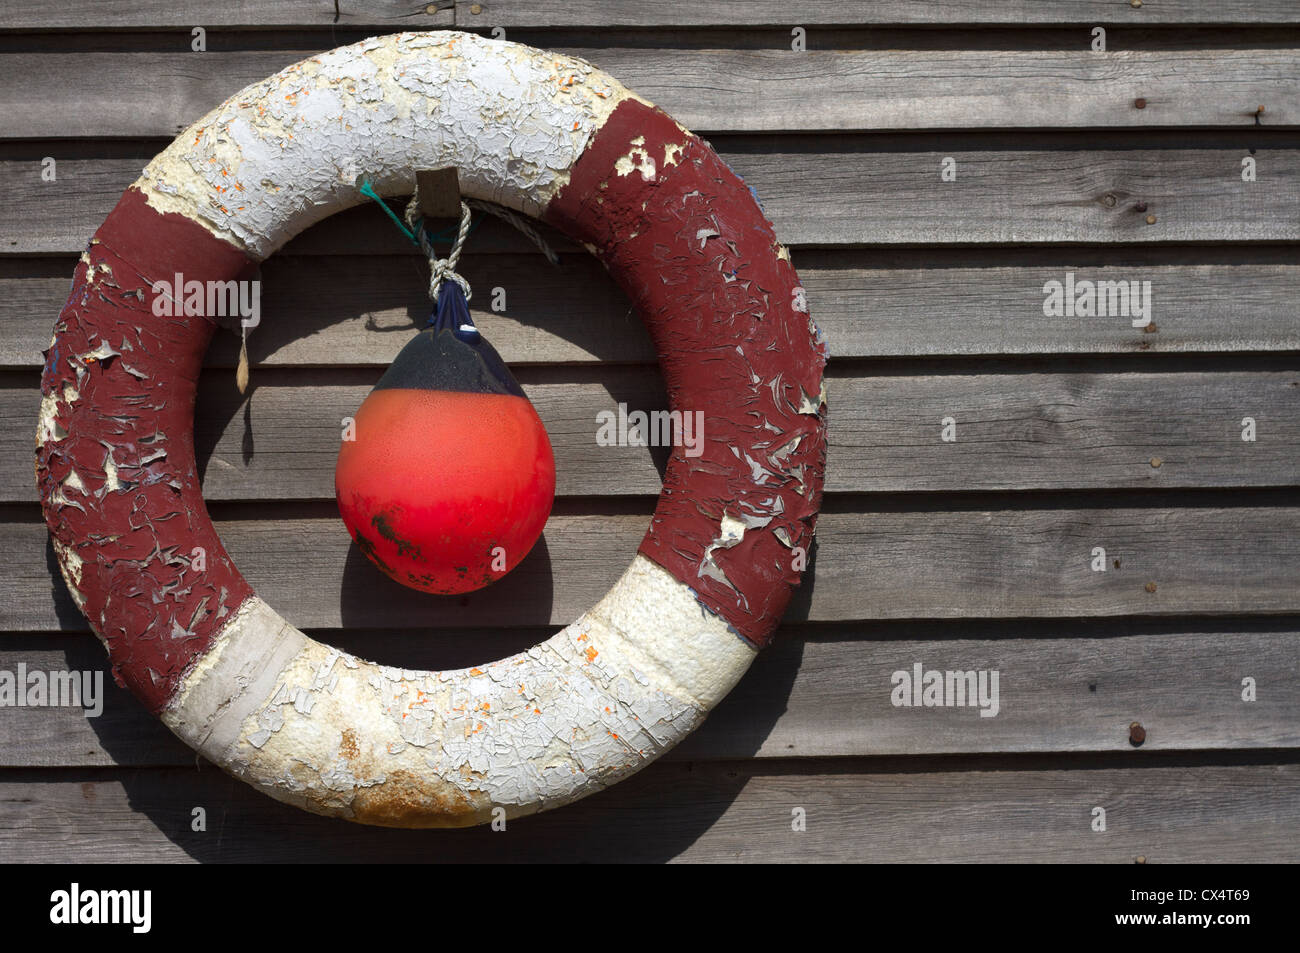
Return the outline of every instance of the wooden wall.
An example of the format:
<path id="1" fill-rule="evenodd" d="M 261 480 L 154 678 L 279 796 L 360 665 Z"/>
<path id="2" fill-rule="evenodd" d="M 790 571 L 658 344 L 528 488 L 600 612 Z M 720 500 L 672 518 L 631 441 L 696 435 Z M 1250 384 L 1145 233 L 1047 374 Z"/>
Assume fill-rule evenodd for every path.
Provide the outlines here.
<path id="1" fill-rule="evenodd" d="M 103 654 L 58 578 L 31 475 L 41 356 L 84 243 L 147 160 L 189 123 L 241 87 L 305 56 L 379 32 L 456 26 L 587 57 L 701 133 L 757 192 L 805 281 L 811 310 L 831 341 L 828 491 L 814 567 L 776 642 L 706 726 L 663 762 L 600 796 L 497 832 L 381 832 L 308 816 L 262 798 L 197 758 L 116 687 L 97 720 L 70 709 L 0 709 L 0 861 L 371 859 L 1193 861 L 1300 860 L 1300 319 L 1300 7 L 1290 0 L 733 1 L 721 3 L 498 0 L 481 4 L 299 0 L 224 3 L 5 0 L 0 19 L 0 668 L 106 669 Z M 237 394 L 231 336 L 212 347 L 195 426 L 211 514 L 239 566 L 263 596 L 309 634 L 380 661 L 431 667 L 482 662 L 541 640 L 603 594 L 634 552 L 660 486 L 661 452 L 595 446 L 597 410 L 663 404 L 649 341 L 622 295 L 594 261 L 559 237 L 560 269 L 495 220 L 474 232 L 464 264 L 480 326 L 515 369 L 546 423 L 558 456 L 560 497 L 539 550 L 505 582 L 463 599 L 430 600 L 386 582 L 351 548 L 332 501 L 338 430 L 427 311 L 424 266 L 374 207 L 343 213 L 304 234 L 264 267 L 264 323 L 251 340 L 253 390 Z M 1001 710 L 893 707 L 890 674 L 918 663 L 937 669 L 997 669 Z M 1044 316 L 1044 284 L 1066 276 L 1151 282 L 1152 318 Z M 496 286 L 507 289 L 505 313 L 486 309 Z M 193 26 L 205 27 L 207 52 L 190 51 Z M 191 831 L 192 808 L 206 808 L 207 831 Z M 791 831 L 792 809 L 806 810 L 807 832 Z M 806 28 L 806 52 L 791 50 L 794 26 Z M 56 159 L 57 181 L 42 181 L 43 158 Z M 941 440 L 943 418 L 956 420 L 957 441 Z M 1093 547 L 1106 548 L 1106 572 L 1093 571 Z M 1094 27 L 1106 29 L 1106 52 L 1092 51 Z M 1256 420 L 1256 440 L 1242 440 L 1242 418 Z"/>

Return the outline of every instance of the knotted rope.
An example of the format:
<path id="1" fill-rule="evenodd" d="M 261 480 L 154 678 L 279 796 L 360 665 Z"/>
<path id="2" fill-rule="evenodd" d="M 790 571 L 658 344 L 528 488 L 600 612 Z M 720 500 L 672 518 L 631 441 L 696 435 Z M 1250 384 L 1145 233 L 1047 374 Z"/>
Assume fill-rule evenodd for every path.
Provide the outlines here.
<path id="1" fill-rule="evenodd" d="M 460 224 L 449 255 L 444 259 L 439 258 L 425 228 L 420 213 L 418 188 L 405 209 L 405 219 L 413 234 L 417 236 L 419 246 L 430 262 L 431 272 L 429 295 L 436 305 L 442 284 L 445 280 L 452 280 L 460 286 L 467 301 L 471 299 L 472 292 L 468 281 L 456 271 L 463 246 L 471 228 L 471 211 L 466 201 L 462 200 L 460 204 Z"/>
<path id="2" fill-rule="evenodd" d="M 433 244 L 434 240 L 448 240 L 443 233 L 431 236 L 426 228 L 420 207 L 418 183 L 404 211 L 405 222 L 398 217 L 364 177 L 359 177 L 359 192 L 374 201 L 413 244 L 420 248 L 430 262 L 431 274 L 428 294 L 436 306 L 443 283 L 449 280 L 460 286 L 466 302 L 473 296 L 469 282 L 456 271 L 465 241 L 477 223 L 472 223 L 472 209 L 491 214 L 505 221 L 533 242 L 553 266 L 560 264 L 557 254 L 526 217 L 506 207 L 474 198 L 464 198 L 460 204 L 460 223 L 447 258 L 439 258 Z M 241 345 L 237 376 L 237 385 L 241 394 L 245 392 L 248 383 L 247 328 L 241 329 Z"/>

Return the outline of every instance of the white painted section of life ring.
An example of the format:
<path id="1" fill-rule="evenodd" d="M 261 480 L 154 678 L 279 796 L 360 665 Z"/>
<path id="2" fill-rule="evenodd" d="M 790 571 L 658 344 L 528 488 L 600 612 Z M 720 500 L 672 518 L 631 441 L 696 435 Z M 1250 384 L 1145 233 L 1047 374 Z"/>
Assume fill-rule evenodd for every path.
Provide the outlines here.
<path id="1" fill-rule="evenodd" d="M 316 813 L 397 826 L 445 826 L 491 820 L 494 806 L 514 817 L 561 805 L 618 781 L 669 749 L 694 729 L 750 666 L 756 651 L 667 571 L 639 554 L 608 595 L 563 632 L 524 653 L 477 668 L 424 673 L 376 665 L 309 639 L 256 597 L 245 603 L 185 677 L 162 719 L 177 735 L 205 756 L 268 794 Z M 261 260 L 309 225 L 362 200 L 355 181 L 363 171 L 381 195 L 409 194 L 418 169 L 457 166 L 463 193 L 537 215 L 568 178 L 569 170 L 619 101 L 632 95 L 613 79 L 581 60 L 454 32 L 381 37 L 312 58 L 248 88 L 204 117 L 148 165 L 137 185 L 157 210 L 182 214 Z"/>
<path id="2" fill-rule="evenodd" d="M 637 96 L 584 60 L 457 32 L 429 32 L 376 37 L 305 60 L 246 88 L 196 122 L 151 162 L 135 184 L 158 211 L 181 213 L 261 261 L 309 225 L 366 200 L 358 191 L 356 178 L 363 173 L 380 195 L 411 195 L 417 170 L 457 166 L 462 193 L 537 216 L 568 179 L 569 170 L 619 102 Z"/>
<path id="3" fill-rule="evenodd" d="M 552 638 L 520 654 L 479 667 L 441 672 L 410 671 L 367 662 L 308 638 L 255 596 L 245 604 L 182 683 L 163 720 L 178 736 L 209 759 L 273 797 L 314 812 L 354 819 L 401 824 L 419 805 L 444 807 L 445 817 L 429 816 L 430 827 L 490 820 L 492 808 L 501 806 L 508 818 L 559 806 L 612 784 L 658 757 L 696 728 L 746 671 L 757 652 L 665 570 L 639 554 L 621 579 L 597 605 Z"/>

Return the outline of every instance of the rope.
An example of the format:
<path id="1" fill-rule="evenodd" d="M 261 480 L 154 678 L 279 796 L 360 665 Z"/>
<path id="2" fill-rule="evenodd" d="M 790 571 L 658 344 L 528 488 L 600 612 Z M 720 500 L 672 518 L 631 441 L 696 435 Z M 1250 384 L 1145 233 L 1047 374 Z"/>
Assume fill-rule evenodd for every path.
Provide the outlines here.
<path id="1" fill-rule="evenodd" d="M 451 279 L 461 286 L 467 301 L 472 297 L 472 292 L 466 279 L 455 271 L 465 241 L 470 231 L 471 208 L 496 216 L 509 224 L 534 243 L 553 266 L 559 266 L 560 262 L 557 254 L 526 217 L 506 207 L 474 198 L 462 198 L 460 225 L 448 258 L 439 259 L 432 245 L 433 238 L 445 238 L 440 234 L 430 238 L 421 215 L 418 181 L 404 212 L 405 225 L 373 189 L 367 180 L 363 180 L 359 191 L 376 201 L 413 244 L 417 244 L 429 259 L 431 268 L 430 296 L 435 302 L 443 281 Z"/>
<path id="2" fill-rule="evenodd" d="M 554 267 L 560 265 L 558 256 L 527 218 L 513 210 L 500 205 L 473 198 L 462 199 L 460 225 L 448 258 L 439 259 L 431 242 L 447 238 L 441 233 L 430 237 L 420 211 L 418 182 L 404 213 L 405 222 L 398 217 L 364 177 L 360 177 L 359 192 L 374 201 L 412 243 L 418 246 L 429 259 L 432 272 L 429 289 L 430 297 L 436 302 L 442 283 L 447 280 L 455 281 L 465 293 L 466 301 L 473 295 L 466 279 L 455 271 L 465 240 L 476 223 L 471 227 L 471 208 L 491 214 L 505 221 L 532 241 Z"/>
<path id="3" fill-rule="evenodd" d="M 420 248 L 429 259 L 431 268 L 431 277 L 429 287 L 429 296 L 436 303 L 444 280 L 452 280 L 461 287 L 467 301 L 473 297 L 469 282 L 455 270 L 471 226 L 471 211 L 465 200 L 460 203 L 461 215 L 459 228 L 450 253 L 446 259 L 439 259 L 419 214 L 418 187 L 405 211 L 406 222 L 417 236 Z"/>
<path id="4" fill-rule="evenodd" d="M 470 198 L 467 202 L 471 207 L 494 215 L 510 224 L 533 242 L 553 266 L 559 266 L 560 262 L 557 254 L 534 227 L 526 217 L 504 206 L 476 199 Z"/>

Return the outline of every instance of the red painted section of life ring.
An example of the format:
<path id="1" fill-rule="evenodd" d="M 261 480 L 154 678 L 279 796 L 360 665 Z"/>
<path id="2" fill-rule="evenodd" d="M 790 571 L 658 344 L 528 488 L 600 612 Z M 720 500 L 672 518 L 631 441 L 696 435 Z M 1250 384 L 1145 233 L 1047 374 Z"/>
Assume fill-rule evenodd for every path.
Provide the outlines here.
<path id="1" fill-rule="evenodd" d="M 155 316 L 153 281 L 172 283 L 177 272 L 187 280 L 245 280 L 256 274 L 256 265 L 240 251 L 181 215 L 157 213 L 136 189 L 128 189 L 96 234 L 75 271 L 71 294 L 59 316 L 42 377 L 42 394 L 59 396 L 55 420 L 66 436 L 47 440 L 37 454 L 36 476 L 44 514 L 54 540 L 81 558 L 80 580 L 71 585 L 91 626 L 108 647 L 115 677 L 156 713 L 165 706 L 190 662 L 204 651 L 233 611 L 253 592 L 228 557 L 207 514 L 200 488 L 193 446 L 194 396 L 202 359 L 216 326 L 202 316 Z M 127 491 L 107 492 L 113 475 Z M 191 568 L 199 549 L 205 569 Z M 69 478 L 84 485 L 84 493 L 68 487 Z M 98 351 L 104 357 L 84 361 L 81 356 Z"/>
<path id="2" fill-rule="evenodd" d="M 630 99 L 620 103 L 571 171 L 570 181 L 548 206 L 545 219 L 576 239 L 590 243 L 636 307 L 656 343 L 672 409 L 704 412 L 704 453 L 689 458 L 681 446 L 672 451 L 656 513 L 639 551 L 670 571 L 753 644 L 768 643 L 800 579 L 799 556 L 806 560 L 821 499 L 826 448 L 823 414 L 817 410 L 827 350 L 805 314 L 794 309 L 799 280 L 789 260 L 778 257 L 775 233 L 745 185 L 701 138 L 683 131 L 664 111 Z M 716 546 L 723 515 L 760 524 L 731 547 Z M 627 155 L 638 171 L 611 176 L 616 160 Z M 802 480 L 777 474 L 802 471 Z M 811 398 L 814 412 L 798 412 Z"/>

